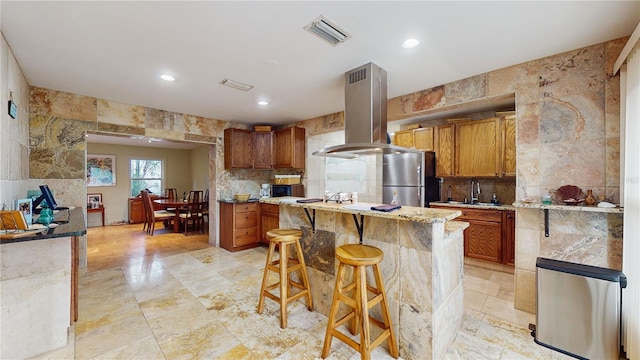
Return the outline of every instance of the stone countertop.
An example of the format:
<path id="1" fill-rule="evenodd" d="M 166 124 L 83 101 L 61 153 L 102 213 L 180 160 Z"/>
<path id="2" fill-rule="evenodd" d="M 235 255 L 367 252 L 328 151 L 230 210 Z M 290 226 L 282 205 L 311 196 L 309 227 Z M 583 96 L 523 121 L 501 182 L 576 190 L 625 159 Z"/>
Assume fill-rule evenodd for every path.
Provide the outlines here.
<path id="1" fill-rule="evenodd" d="M 277 197 L 275 198 L 268 198 L 260 199 L 261 203 L 284 205 L 295 207 L 337 212 L 363 215 L 375 217 L 401 220 L 430 223 L 446 222 L 454 219 L 462 214 L 459 210 L 434 209 L 417 207 L 404 206 L 399 209 L 387 212 L 371 210 L 371 206 L 377 206 L 382 204 L 358 202 L 353 204 L 349 202 L 343 204 L 333 203 L 316 202 L 310 203 L 298 203 L 297 200 L 306 198 L 296 197 Z"/>
<path id="2" fill-rule="evenodd" d="M 430 204 L 441 206 L 453 207 L 458 208 L 482 209 L 493 210 L 515 210 L 515 206 L 511 205 L 504 204 L 494 205 L 483 205 L 463 203 L 461 202 L 450 203 L 446 201 L 439 201 L 435 202 L 431 202 Z"/>
<path id="3" fill-rule="evenodd" d="M 512 206 L 519 208 L 542 209 L 573 211 L 595 212 L 608 213 L 624 213 L 624 208 L 617 206 L 613 208 L 602 207 L 592 206 L 586 206 L 577 205 L 573 206 L 569 205 L 546 205 L 539 203 L 535 203 L 515 202 Z"/>
<path id="4" fill-rule="evenodd" d="M 47 239 L 63 237 L 78 236 L 86 234 L 85 212 L 83 208 L 79 207 L 71 207 L 67 210 L 60 210 L 54 214 L 54 222 L 60 224 L 56 227 L 43 229 L 43 230 L 32 235 L 15 237 L 16 238 L 1 239 L 0 244 L 23 242 Z"/>

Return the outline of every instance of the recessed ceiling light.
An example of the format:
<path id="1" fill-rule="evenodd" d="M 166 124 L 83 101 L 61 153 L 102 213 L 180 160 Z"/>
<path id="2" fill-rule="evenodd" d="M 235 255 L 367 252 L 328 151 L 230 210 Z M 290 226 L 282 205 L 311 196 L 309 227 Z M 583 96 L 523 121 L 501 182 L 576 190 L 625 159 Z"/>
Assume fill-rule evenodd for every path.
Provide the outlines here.
<path id="1" fill-rule="evenodd" d="M 408 39 L 401 45 L 405 48 L 413 48 L 417 46 L 420 42 L 416 39 Z"/>
<path id="2" fill-rule="evenodd" d="M 167 74 L 163 74 L 159 77 L 162 79 L 166 81 L 173 81 L 176 79 L 172 76 Z"/>
<path id="3" fill-rule="evenodd" d="M 258 104 L 262 106 L 265 106 L 269 104 L 267 101 L 263 100 L 259 101 L 258 100 Z"/>

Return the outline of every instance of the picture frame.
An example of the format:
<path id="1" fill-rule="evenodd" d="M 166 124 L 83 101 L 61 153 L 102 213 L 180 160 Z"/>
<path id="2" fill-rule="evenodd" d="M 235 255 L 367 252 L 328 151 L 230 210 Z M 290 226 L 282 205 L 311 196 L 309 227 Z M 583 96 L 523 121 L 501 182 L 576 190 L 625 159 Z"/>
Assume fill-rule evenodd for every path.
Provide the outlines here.
<path id="1" fill-rule="evenodd" d="M 88 154 L 86 159 L 87 169 L 87 186 L 116 186 L 116 155 L 110 155 Z"/>
<path id="2" fill-rule="evenodd" d="M 87 207 L 88 209 L 92 209 L 99 208 L 102 203 L 102 193 L 89 193 L 91 194 L 87 194 Z"/>
<path id="3" fill-rule="evenodd" d="M 22 213 L 26 223 L 28 225 L 32 224 L 33 216 L 33 202 L 32 198 L 24 198 L 26 199 L 21 199 L 15 200 L 14 209 L 19 211 Z"/>

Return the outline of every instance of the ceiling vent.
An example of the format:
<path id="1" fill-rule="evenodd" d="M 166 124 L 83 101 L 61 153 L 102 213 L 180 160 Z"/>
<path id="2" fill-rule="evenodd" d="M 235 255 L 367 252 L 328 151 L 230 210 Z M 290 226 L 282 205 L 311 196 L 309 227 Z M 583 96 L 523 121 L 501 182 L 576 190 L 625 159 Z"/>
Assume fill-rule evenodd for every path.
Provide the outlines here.
<path id="1" fill-rule="evenodd" d="M 336 46 L 342 43 L 351 37 L 347 32 L 341 29 L 333 23 L 327 19 L 320 15 L 319 17 L 303 28 L 323 40 L 327 42 L 333 46 Z"/>
<path id="2" fill-rule="evenodd" d="M 248 91 L 253 88 L 253 86 L 239 82 L 229 79 L 225 79 L 220 82 L 220 84 L 239 90 L 244 91 Z"/>

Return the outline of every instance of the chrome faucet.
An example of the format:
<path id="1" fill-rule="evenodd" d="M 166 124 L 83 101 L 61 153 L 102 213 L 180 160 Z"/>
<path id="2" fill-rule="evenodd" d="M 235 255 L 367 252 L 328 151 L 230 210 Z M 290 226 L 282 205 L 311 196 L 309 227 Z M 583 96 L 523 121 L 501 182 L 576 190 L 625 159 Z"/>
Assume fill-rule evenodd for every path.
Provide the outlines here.
<path id="1" fill-rule="evenodd" d="M 479 181 L 473 180 L 471 182 L 470 201 L 470 203 L 473 204 L 479 202 L 479 199 L 481 192 Z M 474 188 L 476 188 L 476 191 L 474 191 Z"/>

